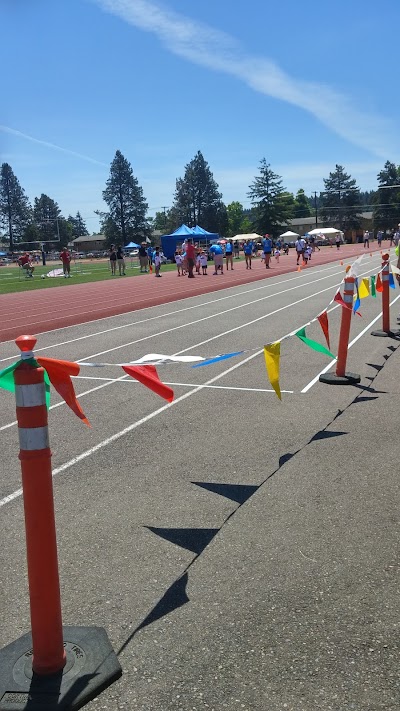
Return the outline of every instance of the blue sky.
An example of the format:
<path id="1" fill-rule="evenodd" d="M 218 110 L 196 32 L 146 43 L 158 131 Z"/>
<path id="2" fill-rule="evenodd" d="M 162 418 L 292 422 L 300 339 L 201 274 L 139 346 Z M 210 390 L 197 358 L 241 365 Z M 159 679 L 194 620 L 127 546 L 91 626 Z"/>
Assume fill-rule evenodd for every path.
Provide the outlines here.
<path id="1" fill-rule="evenodd" d="M 105 208 L 101 195 L 117 148 L 129 160 L 147 199 L 150 215 L 172 204 L 176 178 L 184 176 L 184 167 L 200 149 L 211 169 L 227 204 L 235 199 L 250 207 L 247 192 L 263 156 L 282 177 L 286 190 L 322 191 L 324 180 L 339 162 L 364 190 L 376 187 L 376 176 L 387 159 L 400 164 L 398 27 L 400 19 L 399 0 L 338 0 L 334 3 L 312 0 L 281 3 L 264 0 L 155 0 L 1 0 L 0 9 L 2 80 L 2 98 L 0 114 L 0 162 L 9 162 L 30 199 L 44 192 L 57 201 L 64 215 L 80 211 L 91 233 L 99 227 L 93 210 Z"/>

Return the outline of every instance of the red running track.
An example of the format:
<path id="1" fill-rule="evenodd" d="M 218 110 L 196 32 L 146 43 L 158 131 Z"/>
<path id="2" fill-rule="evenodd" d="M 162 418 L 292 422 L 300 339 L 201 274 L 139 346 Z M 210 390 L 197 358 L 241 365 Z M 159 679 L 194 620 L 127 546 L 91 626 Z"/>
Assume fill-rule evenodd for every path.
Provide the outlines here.
<path id="1" fill-rule="evenodd" d="M 0 342 L 14 339 L 22 334 L 34 334 L 92 321 L 219 290 L 295 271 L 297 270 L 295 253 L 292 249 L 288 256 L 281 256 L 279 265 L 271 259 L 271 267 L 268 271 L 259 259 L 253 259 L 252 270 L 246 270 L 244 261 L 234 263 L 234 275 L 231 270 L 215 277 L 210 263 L 207 276 L 196 275 L 196 279 L 190 280 L 186 277 L 177 278 L 176 271 L 164 272 L 161 283 L 153 274 L 144 274 L 140 276 L 120 278 L 116 276 L 114 280 L 74 285 L 69 282 L 55 288 L 0 295 L 1 318 L 0 333 Z M 318 265 L 356 257 L 365 252 L 362 244 L 341 246 L 340 250 L 326 247 L 314 253 L 311 261 L 304 271 Z M 378 250 L 375 244 L 367 255 Z"/>

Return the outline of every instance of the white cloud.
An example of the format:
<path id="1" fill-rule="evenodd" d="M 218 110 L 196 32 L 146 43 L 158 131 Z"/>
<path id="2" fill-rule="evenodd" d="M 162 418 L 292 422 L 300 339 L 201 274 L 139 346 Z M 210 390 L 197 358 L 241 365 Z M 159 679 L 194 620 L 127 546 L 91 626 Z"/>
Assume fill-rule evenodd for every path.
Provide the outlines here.
<path id="1" fill-rule="evenodd" d="M 398 142 L 394 129 L 390 122 L 381 116 L 365 114 L 355 108 L 350 98 L 327 86 L 289 76 L 275 63 L 269 59 L 246 54 L 234 38 L 203 23 L 194 21 L 171 10 L 165 9 L 148 0 L 91 0 L 107 11 L 119 17 L 133 26 L 156 35 L 169 51 L 191 62 L 235 77 L 257 92 L 294 105 L 308 112 L 331 130 L 348 141 L 384 159 L 398 150 Z"/>

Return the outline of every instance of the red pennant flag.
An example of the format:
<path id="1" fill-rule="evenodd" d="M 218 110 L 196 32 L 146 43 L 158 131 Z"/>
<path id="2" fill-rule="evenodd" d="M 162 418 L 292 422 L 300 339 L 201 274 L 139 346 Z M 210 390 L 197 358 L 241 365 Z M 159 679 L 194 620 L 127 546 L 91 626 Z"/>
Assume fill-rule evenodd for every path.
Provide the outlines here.
<path id="1" fill-rule="evenodd" d="M 174 395 L 174 391 L 168 386 L 161 382 L 160 380 L 155 366 L 151 365 L 137 365 L 133 366 L 123 365 L 122 367 L 125 372 L 132 377 L 137 380 L 157 394 L 169 402 L 172 402 Z"/>
<path id="2" fill-rule="evenodd" d="M 323 332 L 329 349 L 330 349 L 330 343 L 329 328 L 328 315 L 326 309 L 324 312 L 317 317 Z"/>
<path id="3" fill-rule="evenodd" d="M 53 386 L 66 403 L 77 416 L 87 425 L 91 427 L 89 420 L 86 417 L 76 397 L 71 377 L 79 374 L 80 370 L 80 366 L 76 363 L 62 360 L 47 358 L 37 357 L 36 360 L 46 371 L 50 381 Z"/>
<path id="4" fill-rule="evenodd" d="M 380 274 L 379 272 L 378 274 L 375 287 L 377 292 L 383 292 L 383 285 Z"/>
<path id="5" fill-rule="evenodd" d="M 341 295 L 340 290 L 339 289 L 333 300 L 337 302 L 343 306 L 341 307 L 344 307 L 352 311 L 353 311 L 352 306 L 344 301 Z M 353 312 L 355 313 L 361 317 L 361 313 L 358 311 Z"/>

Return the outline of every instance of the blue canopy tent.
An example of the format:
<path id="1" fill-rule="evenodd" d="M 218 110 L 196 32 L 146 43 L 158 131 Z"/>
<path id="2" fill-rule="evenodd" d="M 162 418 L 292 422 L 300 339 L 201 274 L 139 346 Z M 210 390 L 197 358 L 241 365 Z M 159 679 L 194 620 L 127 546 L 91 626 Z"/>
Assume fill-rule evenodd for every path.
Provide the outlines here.
<path id="1" fill-rule="evenodd" d="M 161 236 L 161 244 L 164 255 L 169 259 L 173 258 L 178 245 L 181 246 L 185 239 L 189 238 L 201 240 L 208 242 L 214 239 L 218 239 L 219 235 L 216 233 L 211 233 L 196 225 L 194 228 L 189 228 L 187 225 L 183 224 L 171 234 Z"/>
<path id="2" fill-rule="evenodd" d="M 125 249 L 132 249 L 139 248 L 140 245 L 134 242 L 131 242 L 125 246 Z"/>

